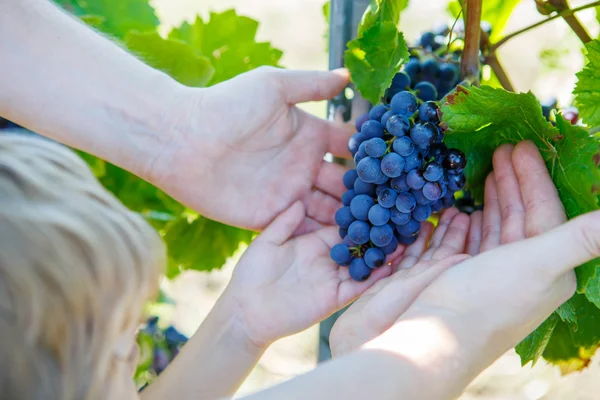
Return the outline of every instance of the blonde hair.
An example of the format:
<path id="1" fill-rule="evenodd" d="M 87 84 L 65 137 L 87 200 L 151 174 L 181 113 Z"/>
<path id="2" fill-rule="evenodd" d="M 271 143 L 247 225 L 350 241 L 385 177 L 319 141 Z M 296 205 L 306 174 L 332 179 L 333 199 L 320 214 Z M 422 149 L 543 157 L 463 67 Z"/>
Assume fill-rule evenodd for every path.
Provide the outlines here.
<path id="1" fill-rule="evenodd" d="M 102 399 L 103 387 L 110 379 L 115 345 L 124 332 L 132 330 L 139 321 L 144 302 L 156 292 L 160 270 L 165 264 L 165 246 L 155 231 L 138 215 L 128 210 L 98 183 L 86 164 L 70 150 L 58 144 L 39 138 L 2 134 L 0 138 L 0 398 L 15 399 Z"/>

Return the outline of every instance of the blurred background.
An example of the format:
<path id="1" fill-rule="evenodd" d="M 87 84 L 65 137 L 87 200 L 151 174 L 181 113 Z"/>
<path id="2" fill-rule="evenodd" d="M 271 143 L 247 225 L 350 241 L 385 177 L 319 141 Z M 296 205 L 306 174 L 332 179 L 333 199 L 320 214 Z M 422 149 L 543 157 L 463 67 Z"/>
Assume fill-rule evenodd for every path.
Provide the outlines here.
<path id="1" fill-rule="evenodd" d="M 282 65 L 288 68 L 303 69 L 327 69 L 327 59 L 325 35 L 327 27 L 323 14 L 323 0 L 155 0 L 153 4 L 161 21 L 161 31 L 165 33 L 185 20 L 191 21 L 197 13 L 207 18 L 210 11 L 221 11 L 235 7 L 238 14 L 252 17 L 260 22 L 257 41 L 270 41 L 273 46 L 283 51 Z M 556 19 L 509 42 L 500 49 L 499 57 L 518 92 L 531 91 L 540 99 L 556 97 L 560 107 L 569 106 L 575 81 L 575 74 L 583 67 L 582 44 L 561 19 Z M 518 356 L 511 351 L 482 374 L 460 399 L 497 400 L 517 400 L 552 399 L 589 400 L 600 398 L 600 369 L 597 358 L 586 371 L 562 377 L 558 369 L 547 366 L 542 361 L 533 368 L 529 366 L 521 368 Z M 239 255 L 245 249 L 241 249 L 222 268 L 208 273 L 191 271 L 184 272 L 174 280 L 162 282 L 164 291 L 176 304 L 155 306 L 153 312 L 172 323 L 185 334 L 191 335 L 205 317 L 228 282 Z M 318 325 L 308 330 L 277 342 L 266 353 L 238 394 L 246 394 L 276 384 L 313 369 L 317 362 Z M 401 17 L 401 28 L 411 43 L 424 31 L 430 29 L 440 22 L 452 23 L 446 8 L 446 1 L 427 0 L 423 1 L 412 1 Z M 519 3 L 507 25 L 505 32 L 510 33 L 544 18 L 536 10 L 534 0 L 524 0 Z M 593 37 L 597 37 L 599 29 L 594 8 L 577 14 Z M 302 105 L 307 111 L 325 117 L 325 104 L 321 102 Z M 581 1 L 571 1 L 572 8 L 586 3 Z"/>

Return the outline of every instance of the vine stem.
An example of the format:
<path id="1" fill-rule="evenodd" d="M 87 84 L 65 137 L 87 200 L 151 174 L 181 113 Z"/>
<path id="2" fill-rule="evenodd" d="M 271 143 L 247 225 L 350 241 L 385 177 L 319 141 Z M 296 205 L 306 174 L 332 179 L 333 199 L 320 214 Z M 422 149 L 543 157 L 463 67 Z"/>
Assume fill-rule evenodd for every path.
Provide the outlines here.
<path id="1" fill-rule="evenodd" d="M 562 16 L 563 18 L 571 28 L 584 44 L 592 40 L 592 39 L 585 28 L 574 14 Z M 562 11 L 569 10 L 570 8 L 567 0 L 549 0 L 549 3 L 557 9 L 557 10 Z"/>
<path id="2" fill-rule="evenodd" d="M 471 77 L 476 85 L 478 85 L 479 79 L 479 62 L 480 48 L 481 26 L 480 24 L 482 11 L 482 0 L 466 0 L 465 44 L 461 64 L 461 77 L 466 78 Z"/>
<path id="3" fill-rule="evenodd" d="M 492 52 L 496 50 L 501 46 L 511 39 L 521 34 L 558 18 L 563 18 L 567 16 L 573 16 L 577 12 L 593 7 L 600 6 L 600 1 L 596 1 L 576 8 L 571 9 L 569 8 L 561 11 L 554 15 L 536 23 L 514 32 L 506 36 L 490 47 L 488 51 Z"/>
<path id="4" fill-rule="evenodd" d="M 489 65 L 495 74 L 503 88 L 508 91 L 515 92 L 514 88 L 508 76 L 499 61 L 497 57 L 495 52 L 488 54 L 485 59 L 487 65 Z"/>

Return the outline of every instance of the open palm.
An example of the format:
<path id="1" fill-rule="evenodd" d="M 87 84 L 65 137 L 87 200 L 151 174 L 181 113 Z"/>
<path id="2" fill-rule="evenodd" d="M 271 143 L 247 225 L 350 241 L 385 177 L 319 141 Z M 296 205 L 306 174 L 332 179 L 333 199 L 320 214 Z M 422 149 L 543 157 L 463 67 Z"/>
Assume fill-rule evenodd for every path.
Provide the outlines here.
<path id="1" fill-rule="evenodd" d="M 330 98 L 340 92 L 348 82 L 347 72 L 290 71 L 273 68 L 260 68 L 200 92 L 193 92 L 189 121 L 166 152 L 161 163 L 168 163 L 168 167 L 156 165 L 154 181 L 176 198 L 209 217 L 232 225 L 259 230 L 265 227 L 273 218 L 298 200 L 304 202 L 307 218 L 302 225 L 305 231 L 318 227 L 320 223 L 331 223 L 344 191 L 342 177 L 345 170 L 342 166 L 324 161 L 323 157 L 328 152 L 340 156 L 348 156 L 347 141 L 351 133 L 346 127 L 313 116 L 295 107 L 297 103 Z"/>

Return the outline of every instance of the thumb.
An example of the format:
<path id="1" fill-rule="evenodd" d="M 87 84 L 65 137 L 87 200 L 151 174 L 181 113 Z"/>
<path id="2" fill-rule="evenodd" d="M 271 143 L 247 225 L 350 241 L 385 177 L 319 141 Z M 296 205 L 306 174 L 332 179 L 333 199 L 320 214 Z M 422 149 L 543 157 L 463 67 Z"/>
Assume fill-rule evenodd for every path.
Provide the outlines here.
<path id="1" fill-rule="evenodd" d="M 279 81 L 286 102 L 290 104 L 294 104 L 311 101 L 327 100 L 333 98 L 343 90 L 347 85 L 349 81 L 349 72 L 345 69 L 339 69 L 331 71 L 314 71 L 286 70 L 282 69 L 276 71 L 275 75 Z"/>
<path id="2" fill-rule="evenodd" d="M 257 241 L 270 242 L 278 246 L 283 244 L 289 239 L 304 220 L 305 216 L 305 210 L 302 202 L 297 201 L 275 218 L 256 239 Z"/>

